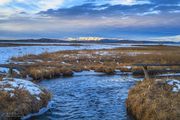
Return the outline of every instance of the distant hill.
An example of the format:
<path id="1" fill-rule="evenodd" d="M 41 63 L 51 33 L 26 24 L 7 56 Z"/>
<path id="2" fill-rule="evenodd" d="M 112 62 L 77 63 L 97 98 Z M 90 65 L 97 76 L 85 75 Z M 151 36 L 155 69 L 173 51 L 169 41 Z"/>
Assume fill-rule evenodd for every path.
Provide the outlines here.
<path id="1" fill-rule="evenodd" d="M 137 44 L 180 44 L 180 42 L 164 41 L 147 41 L 131 40 L 120 40 L 116 39 L 118 40 L 114 39 L 103 39 L 95 41 L 93 40 L 70 40 L 72 41 L 68 40 L 52 39 L 44 38 L 40 38 L 42 39 L 28 39 L 12 40 L 0 40 L 0 43 L 15 43 L 19 42 L 28 43 L 118 43 L 127 44 L 129 43 L 134 44 L 132 43 Z"/>

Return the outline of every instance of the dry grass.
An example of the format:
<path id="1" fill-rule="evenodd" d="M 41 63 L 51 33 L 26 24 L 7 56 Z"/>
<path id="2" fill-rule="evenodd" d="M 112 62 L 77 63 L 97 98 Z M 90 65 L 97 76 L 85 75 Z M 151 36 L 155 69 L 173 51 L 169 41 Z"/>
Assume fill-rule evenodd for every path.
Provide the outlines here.
<path id="1" fill-rule="evenodd" d="M 133 88 L 129 91 L 129 95 L 127 100 L 126 103 L 127 109 L 130 114 L 138 120 L 179 120 L 180 118 L 180 94 L 179 92 L 175 93 L 172 92 L 172 87 L 166 84 L 163 80 L 159 81 L 151 80 L 145 80 L 141 82 L 140 82 Z"/>
<path id="2" fill-rule="evenodd" d="M 29 92 L 22 90 L 18 89 L 13 92 L 15 94 L 12 98 L 8 92 L 0 91 L 0 108 L 1 114 L 0 119 L 4 120 L 9 119 L 14 119 L 12 120 L 18 119 L 22 118 L 21 117 L 26 115 L 30 113 L 35 113 L 39 111 L 42 107 L 46 107 L 51 96 L 47 91 L 43 91 L 46 93 L 40 95 L 41 100 L 40 101 L 36 100 L 36 98 L 28 93 Z"/>
<path id="3" fill-rule="evenodd" d="M 63 51 L 51 53 L 45 53 L 38 55 L 28 55 L 21 57 L 15 58 L 17 57 L 15 57 L 11 59 L 15 62 L 22 62 L 18 65 L 25 66 L 26 70 L 22 70 L 23 76 L 28 74 L 32 76 L 33 78 L 37 79 L 41 79 L 45 78 L 47 79 L 55 77 L 63 76 L 63 73 L 67 73 L 68 76 L 71 76 L 73 71 L 93 70 L 98 71 L 104 72 L 108 74 L 110 74 L 114 73 L 114 70 L 118 69 L 124 72 L 128 72 L 140 70 L 142 68 L 134 67 L 131 69 L 124 68 L 124 66 L 132 66 L 132 64 L 141 63 L 159 63 L 163 64 L 168 63 L 179 63 L 180 59 L 180 47 L 160 46 L 140 46 L 142 47 L 133 48 L 135 47 L 129 48 L 121 48 L 106 50 L 107 49 L 97 50 L 75 50 Z M 150 70 L 163 69 L 167 69 L 167 66 L 166 68 L 161 67 L 151 67 Z M 175 69 L 180 70 L 180 67 L 176 67 Z M 174 67 L 168 67 L 170 69 L 174 69 Z M 138 74 L 142 74 L 142 71 L 141 73 Z"/>

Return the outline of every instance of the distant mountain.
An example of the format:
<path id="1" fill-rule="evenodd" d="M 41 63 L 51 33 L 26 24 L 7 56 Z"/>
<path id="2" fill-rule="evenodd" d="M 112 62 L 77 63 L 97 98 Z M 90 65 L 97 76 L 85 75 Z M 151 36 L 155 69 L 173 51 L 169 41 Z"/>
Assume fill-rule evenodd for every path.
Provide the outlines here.
<path id="1" fill-rule="evenodd" d="M 5 43 L 3 42 L 7 43 L 11 43 L 14 42 L 12 43 L 16 42 L 20 42 L 31 43 L 29 42 L 33 43 L 31 42 L 36 43 L 69 43 L 69 41 L 56 39 L 40 38 L 42 39 L 27 39 L 13 40 L 0 40 L 0 43 Z"/>
<path id="2" fill-rule="evenodd" d="M 66 40 L 54 39 L 43 38 L 39 39 L 28 39 L 12 40 L 0 40 L 0 43 L 14 43 L 18 42 L 29 43 L 118 43 L 127 44 L 129 43 L 134 44 L 132 43 L 137 44 L 180 44 L 180 42 L 166 41 L 144 41 L 140 40 L 142 41 L 136 40 L 127 40 L 111 39 L 105 39 L 107 38 L 96 40 Z"/>

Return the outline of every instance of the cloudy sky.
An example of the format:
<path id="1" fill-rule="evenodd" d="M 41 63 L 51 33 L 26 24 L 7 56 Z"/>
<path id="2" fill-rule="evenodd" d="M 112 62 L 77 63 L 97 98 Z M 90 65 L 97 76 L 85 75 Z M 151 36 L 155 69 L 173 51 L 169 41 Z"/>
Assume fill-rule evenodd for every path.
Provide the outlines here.
<path id="1" fill-rule="evenodd" d="M 158 37 L 165 38 L 166 36 L 169 38 L 175 36 L 175 38 L 180 38 L 180 0 L 0 0 L 0 38 L 9 38 L 13 39 L 20 38 L 58 38 L 75 37 L 86 36 L 109 37 L 113 37 L 131 39 L 145 39 L 149 38 Z"/>

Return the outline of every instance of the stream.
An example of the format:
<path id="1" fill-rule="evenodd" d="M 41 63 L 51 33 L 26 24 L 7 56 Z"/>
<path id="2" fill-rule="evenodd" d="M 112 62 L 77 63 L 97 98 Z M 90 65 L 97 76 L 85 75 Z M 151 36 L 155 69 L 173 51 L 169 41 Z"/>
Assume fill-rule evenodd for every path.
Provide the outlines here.
<path id="1" fill-rule="evenodd" d="M 134 78 L 130 75 L 106 75 L 102 73 L 96 73 L 92 71 L 87 72 L 75 73 L 74 77 L 62 78 L 55 79 L 51 80 L 44 80 L 38 84 L 49 90 L 53 94 L 52 101 L 52 107 L 45 113 L 39 116 L 31 118 L 31 120 L 130 120 L 127 114 L 125 105 L 125 101 L 128 95 L 128 90 L 135 84 L 138 79 Z"/>

